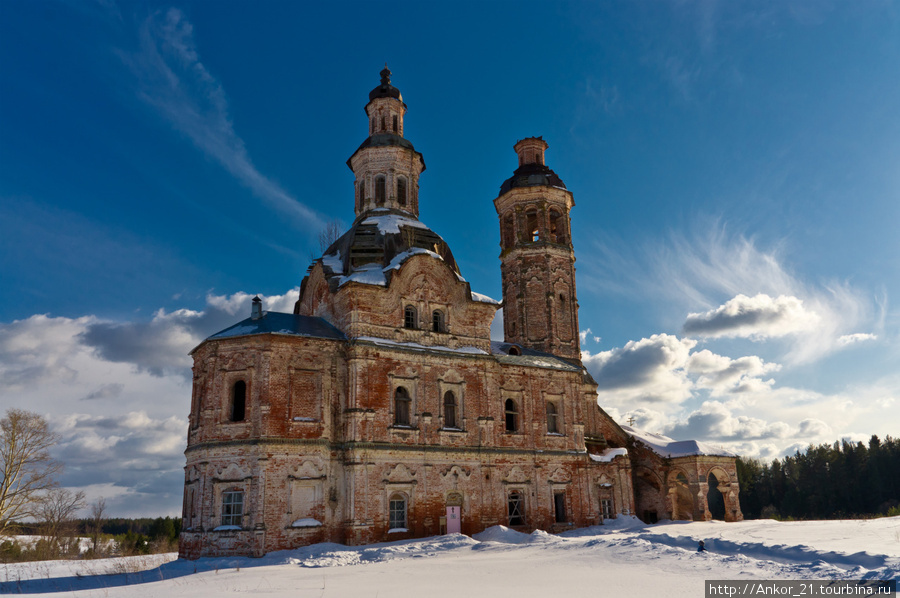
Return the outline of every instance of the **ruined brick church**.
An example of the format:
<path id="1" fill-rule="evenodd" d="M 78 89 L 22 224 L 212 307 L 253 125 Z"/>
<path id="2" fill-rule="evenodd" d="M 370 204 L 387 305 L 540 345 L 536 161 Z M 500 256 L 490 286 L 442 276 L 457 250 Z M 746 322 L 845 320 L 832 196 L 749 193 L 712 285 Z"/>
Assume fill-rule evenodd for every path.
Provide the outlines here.
<path id="1" fill-rule="evenodd" d="M 494 203 L 499 220 L 503 304 L 471 290 L 444 239 L 418 219 L 423 157 L 404 136 L 405 104 L 386 67 L 366 106 L 368 135 L 347 162 L 354 175 L 355 221 L 307 270 L 293 314 L 269 312 L 254 298 L 250 317 L 204 340 L 193 352 L 193 387 L 186 457 L 181 556 L 253 555 L 325 541 L 360 544 L 458 532 L 472 534 L 494 525 L 555 532 L 597 524 L 627 514 L 652 522 L 661 519 L 741 519 L 734 455 L 693 441 L 678 442 L 617 424 L 597 405 L 597 384 L 581 363 L 573 246 L 569 230 L 574 195 L 545 163 L 546 142 L 540 137 L 517 141 L 518 168 L 502 184 Z M 504 341 L 491 341 L 491 322 L 502 304 Z"/>

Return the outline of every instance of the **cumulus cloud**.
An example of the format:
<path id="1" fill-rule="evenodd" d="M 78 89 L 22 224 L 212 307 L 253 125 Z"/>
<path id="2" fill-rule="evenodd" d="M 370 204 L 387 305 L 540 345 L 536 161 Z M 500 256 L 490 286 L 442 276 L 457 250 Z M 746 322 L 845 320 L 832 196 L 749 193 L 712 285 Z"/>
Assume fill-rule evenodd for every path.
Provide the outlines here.
<path id="1" fill-rule="evenodd" d="M 744 415 L 734 416 L 729 408 L 721 402 L 715 401 L 705 401 L 699 409 L 689 414 L 685 420 L 676 423 L 667 429 L 667 433 L 676 438 L 715 439 L 716 440 L 741 440 L 780 439 L 787 438 L 792 432 L 791 428 L 786 422 L 767 422 L 761 419 Z"/>
<path id="2" fill-rule="evenodd" d="M 692 313 L 688 315 L 682 331 L 686 335 L 712 338 L 719 337 L 744 337 L 759 341 L 768 337 L 779 337 L 813 329 L 821 321 L 819 315 L 804 308 L 803 301 L 795 297 L 782 295 L 774 299 L 768 295 L 761 293 L 753 297 L 740 294 L 719 307 L 703 313 Z"/>
<path id="3" fill-rule="evenodd" d="M 696 387 L 710 389 L 713 397 L 729 393 L 759 392 L 770 388 L 775 382 L 771 379 L 763 381 L 760 377 L 781 369 L 780 364 L 768 363 L 757 356 L 746 356 L 734 359 L 715 354 L 705 349 L 698 352 L 692 353 L 686 365 L 687 371 L 692 374 L 697 374 Z"/>
<path id="4" fill-rule="evenodd" d="M 286 216 L 302 229 L 316 231 L 324 227 L 324 221 L 313 211 L 260 172 L 252 162 L 242 139 L 235 131 L 229 112 L 226 95 L 221 85 L 201 61 L 193 36 L 193 27 L 182 12 L 175 7 L 163 12 L 156 12 L 145 21 L 140 31 L 140 52 L 124 58 L 141 81 L 141 98 L 157 109 L 176 129 L 188 136 L 201 151 L 216 160 L 255 195 Z"/>
<path id="5" fill-rule="evenodd" d="M 617 402 L 639 399 L 650 402 L 679 402 L 689 397 L 691 384 L 683 369 L 687 362 L 690 350 L 696 345 L 696 341 L 678 338 L 671 335 L 661 334 L 636 341 L 631 341 L 623 347 L 594 354 L 582 351 L 582 361 L 597 381 L 602 397 Z"/>
<path id="6" fill-rule="evenodd" d="M 587 341 L 589 339 L 596 343 L 601 342 L 601 337 L 592 334 L 592 330 L 589 328 L 579 332 L 580 341 L 583 346 Z"/>
<path id="7" fill-rule="evenodd" d="M 206 299 L 206 309 L 200 311 L 181 309 L 171 312 L 157 311 L 149 322 L 91 322 L 80 336 L 80 340 L 86 345 L 94 348 L 103 359 L 114 362 L 130 363 L 157 376 L 176 371 L 186 375 L 191 362 L 188 353 L 206 337 L 242 319 L 242 313 L 249 317 L 252 295 L 244 292 L 239 292 L 229 296 L 209 294 Z M 282 295 L 262 297 L 266 311 L 292 312 L 294 302 L 299 295 L 299 288 Z"/>
<path id="8" fill-rule="evenodd" d="M 142 410 L 114 415 L 73 414 L 51 418 L 51 422 L 61 437 L 60 443 L 54 447 L 54 455 L 67 465 L 60 483 L 72 487 L 104 487 L 110 513 L 133 513 L 143 515 L 160 512 L 161 507 L 168 514 L 172 514 L 182 493 L 184 457 L 183 453 L 186 443 L 187 419 L 176 417 L 153 418 Z"/>

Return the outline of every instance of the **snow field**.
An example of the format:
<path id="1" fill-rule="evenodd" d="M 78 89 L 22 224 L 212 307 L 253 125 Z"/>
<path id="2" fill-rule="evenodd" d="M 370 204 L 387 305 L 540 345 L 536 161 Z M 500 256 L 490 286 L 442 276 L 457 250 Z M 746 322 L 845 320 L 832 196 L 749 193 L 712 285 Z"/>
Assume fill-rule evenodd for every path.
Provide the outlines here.
<path id="1" fill-rule="evenodd" d="M 206 558 L 195 561 L 176 560 L 174 554 L 91 561 L 65 561 L 0 565 L 0 593 L 111 597 L 119 596 L 212 598 L 227 594 L 259 594 L 296 597 L 379 596 L 441 597 L 511 596 L 529 598 L 563 595 L 702 597 L 704 579 L 892 579 L 900 576 L 900 517 L 866 520 L 781 523 L 769 520 L 734 523 L 710 522 L 666 522 L 648 527 L 633 518 L 621 517 L 605 525 L 575 530 L 556 536 L 539 530 L 529 535 L 497 525 L 471 538 L 459 534 L 354 547 L 326 543 L 269 554 L 262 558 Z M 696 553 L 698 540 L 703 539 L 710 552 Z"/>

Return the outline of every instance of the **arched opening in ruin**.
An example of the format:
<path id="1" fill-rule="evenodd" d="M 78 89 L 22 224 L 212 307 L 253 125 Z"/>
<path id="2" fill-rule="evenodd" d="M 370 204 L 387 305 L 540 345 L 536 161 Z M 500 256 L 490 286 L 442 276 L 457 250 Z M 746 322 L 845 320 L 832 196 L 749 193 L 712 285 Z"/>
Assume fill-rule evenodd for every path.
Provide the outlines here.
<path id="1" fill-rule="evenodd" d="M 723 490 L 727 490 L 727 484 L 721 483 L 712 471 L 708 476 L 707 508 L 712 518 L 718 520 L 725 520 L 726 511 Z"/>
<path id="2" fill-rule="evenodd" d="M 673 479 L 670 485 L 670 492 L 672 495 L 672 520 L 693 520 L 694 508 L 694 502 L 687 478 L 684 473 L 678 473 Z"/>
<path id="3" fill-rule="evenodd" d="M 661 492 L 662 485 L 656 474 L 645 468 L 638 468 L 635 472 L 634 478 L 635 502 L 635 514 L 645 523 L 651 524 L 657 522 L 661 515 L 665 517 L 664 505 Z"/>

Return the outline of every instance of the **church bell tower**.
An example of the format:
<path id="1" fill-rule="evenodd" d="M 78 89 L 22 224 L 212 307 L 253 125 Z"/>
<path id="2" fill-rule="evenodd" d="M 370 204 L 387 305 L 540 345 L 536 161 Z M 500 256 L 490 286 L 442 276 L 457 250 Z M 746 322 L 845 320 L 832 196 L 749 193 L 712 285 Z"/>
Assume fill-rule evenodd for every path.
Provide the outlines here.
<path id="1" fill-rule="evenodd" d="M 399 89 L 391 85 L 391 72 L 386 66 L 381 72 L 381 83 L 369 93 L 369 101 L 365 108 L 368 118 L 368 136 L 346 163 L 354 171 L 355 213 L 357 217 L 366 212 L 379 208 L 401 210 L 418 218 L 418 180 L 425 167 L 423 157 L 404 136 L 404 117 L 407 109 Z"/>
<path id="2" fill-rule="evenodd" d="M 548 145 L 540 136 L 519 140 L 514 146 L 518 159 L 518 166 L 513 175 L 502 184 L 499 196 L 493 201 L 500 220 L 504 334 L 506 342 L 553 354 L 566 359 L 580 361 L 580 349 L 574 263 L 575 259 L 570 234 L 570 211 L 574 204 L 573 196 L 559 177 L 545 165 L 544 155 Z"/>

